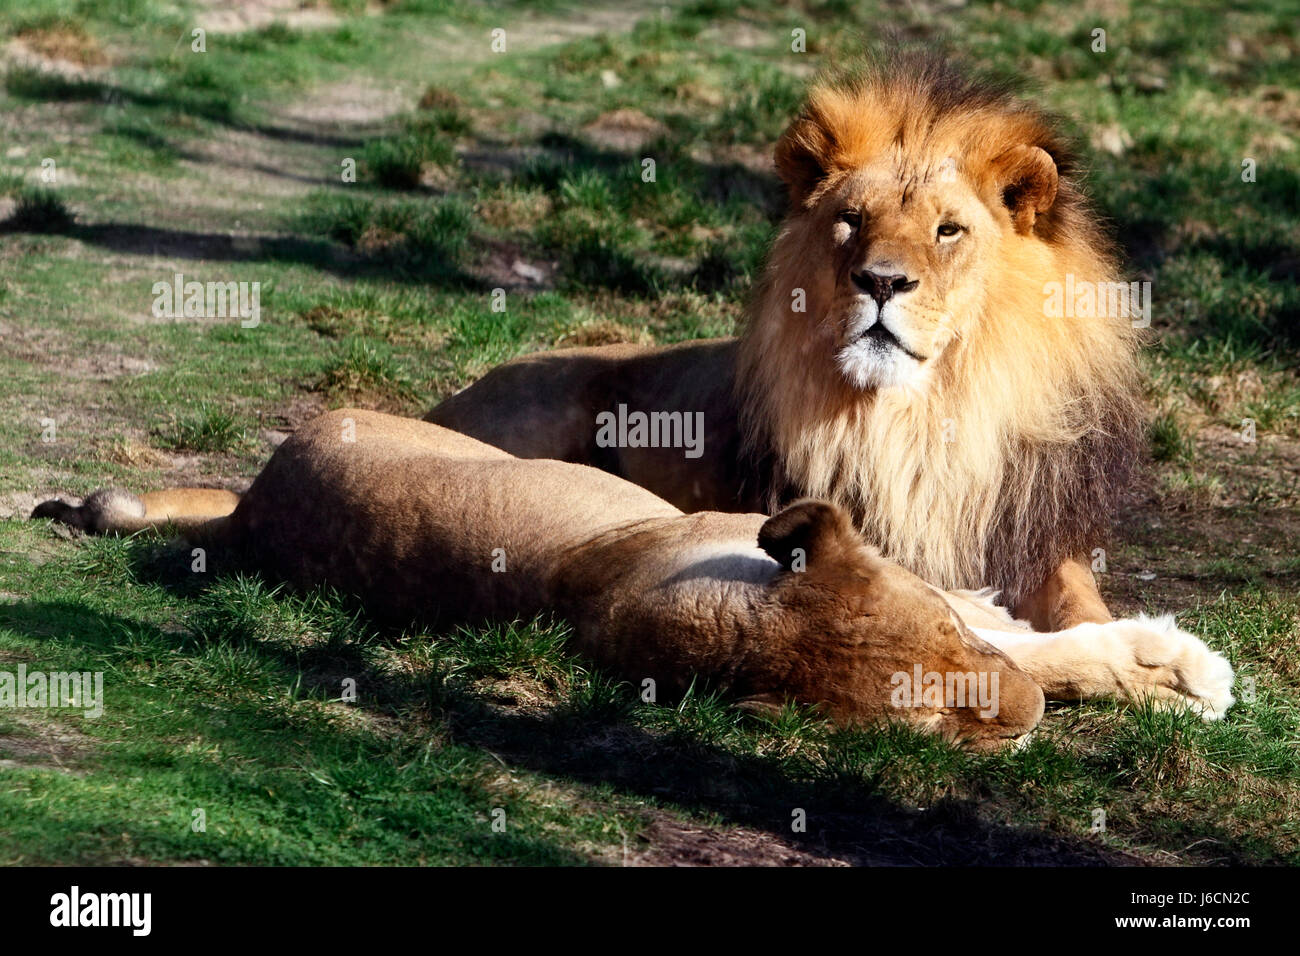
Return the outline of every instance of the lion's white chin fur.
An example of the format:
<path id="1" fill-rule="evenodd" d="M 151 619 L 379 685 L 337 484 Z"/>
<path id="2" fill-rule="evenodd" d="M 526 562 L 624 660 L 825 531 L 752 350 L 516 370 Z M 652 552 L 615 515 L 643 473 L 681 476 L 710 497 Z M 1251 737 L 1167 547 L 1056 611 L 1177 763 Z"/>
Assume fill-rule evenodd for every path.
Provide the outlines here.
<path id="1" fill-rule="evenodd" d="M 921 384 L 924 363 L 911 355 L 900 346 L 901 339 L 896 325 L 898 313 L 887 304 L 882 310 L 871 299 L 865 297 L 850 309 L 846 327 L 846 343 L 836 353 L 836 364 L 848 382 L 854 387 L 863 391 L 895 387 L 915 387 Z M 894 342 L 864 336 L 876 326 L 881 326 L 898 340 Z"/>
<path id="2" fill-rule="evenodd" d="M 920 384 L 922 364 L 894 345 L 882 345 L 872 341 L 859 340 L 843 348 L 837 353 L 836 360 L 841 371 L 850 384 L 862 391 L 895 387 L 914 387 Z"/>

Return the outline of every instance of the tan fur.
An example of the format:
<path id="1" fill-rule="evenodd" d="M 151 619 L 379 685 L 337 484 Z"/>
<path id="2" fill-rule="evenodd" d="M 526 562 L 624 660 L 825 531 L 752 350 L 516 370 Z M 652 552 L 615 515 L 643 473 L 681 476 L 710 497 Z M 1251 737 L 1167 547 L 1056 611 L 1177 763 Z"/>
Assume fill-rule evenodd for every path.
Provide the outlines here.
<path id="1" fill-rule="evenodd" d="M 1082 623 L 1104 623 L 1113 619 L 1099 594 L 1095 577 L 1087 561 L 1080 559 L 1063 562 L 1054 573 L 1049 576 L 1040 588 L 1030 594 L 1017 605 L 1016 614 L 1040 630 L 1063 630 Z"/>
<path id="2" fill-rule="evenodd" d="M 867 539 L 922 578 L 946 588 L 996 586 L 1017 613 L 1048 629 L 1111 619 L 1089 573 L 1078 562 L 1103 536 L 1142 440 L 1134 332 L 1130 318 L 1047 317 L 1045 282 L 1112 282 L 1116 268 L 1079 190 L 1070 152 L 1044 117 L 1000 92 L 930 64 L 907 61 L 819 84 L 776 148 L 776 166 L 790 189 L 791 208 L 771 252 L 740 339 L 655 348 L 616 346 L 533 355 L 502 367 L 432 411 L 427 418 L 518 454 L 590 463 L 641 484 L 684 509 L 773 510 L 800 496 L 827 498 L 847 509 Z M 901 384 L 884 384 L 846 366 L 865 297 L 853 275 L 875 265 L 917 282 L 879 309 L 896 339 L 920 359 Z M 595 415 L 621 404 L 637 410 L 704 411 L 707 435 L 703 457 L 687 460 L 678 449 L 596 447 Z M 948 219 L 965 227 L 956 240 L 940 242 L 934 229 Z"/>
<path id="3" fill-rule="evenodd" d="M 1066 656 L 1019 640 L 1028 632 L 981 594 L 944 595 L 881 555 L 861 539 L 843 510 L 827 502 L 801 501 L 772 516 L 703 512 L 687 515 L 643 489 L 594 468 L 548 460 L 524 460 L 438 426 L 361 410 L 341 410 L 309 422 L 280 446 L 233 511 L 228 497 L 182 489 L 150 493 L 144 502 L 123 491 L 96 492 L 79 508 L 47 501 L 36 512 L 105 533 L 181 525 L 193 541 L 217 546 L 300 588 L 328 585 L 360 598 L 374 617 L 394 624 L 519 619 L 550 610 L 574 624 L 574 650 L 640 688 L 650 679 L 666 700 L 682 693 L 697 677 L 715 683 L 748 708 L 771 711 L 789 700 L 818 706 L 845 725 L 898 719 L 983 749 L 1023 737 L 1042 717 L 1043 697 L 1035 672 L 1074 695 L 1166 693 L 1169 698 L 1223 707 L 1223 694 L 1200 679 L 1209 651 L 1188 635 L 1141 648 L 1153 676 L 1144 683 L 1126 645 L 1090 657 L 1065 644 Z M 927 673 L 997 676 L 994 705 L 944 701 L 900 707 L 894 696 L 896 677 L 918 668 Z M 966 618 L 995 642 L 1009 636 L 1012 648 L 1025 648 L 1032 672 L 973 631 Z"/>

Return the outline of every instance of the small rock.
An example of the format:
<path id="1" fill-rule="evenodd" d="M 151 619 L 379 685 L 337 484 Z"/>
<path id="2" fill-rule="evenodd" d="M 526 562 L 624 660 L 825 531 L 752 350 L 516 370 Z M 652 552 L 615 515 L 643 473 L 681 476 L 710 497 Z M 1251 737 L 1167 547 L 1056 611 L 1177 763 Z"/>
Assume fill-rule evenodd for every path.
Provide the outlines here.
<path id="1" fill-rule="evenodd" d="M 539 283 L 545 281 L 546 275 L 544 271 L 535 266 L 518 259 L 511 264 L 511 271 L 515 274 L 530 282 Z"/>
<path id="2" fill-rule="evenodd" d="M 1132 137 L 1123 127 L 1116 123 L 1112 123 L 1095 130 L 1091 138 L 1091 142 L 1094 148 L 1117 156 L 1123 155 L 1133 144 Z"/>
<path id="3" fill-rule="evenodd" d="M 1134 81 L 1138 90 L 1145 93 L 1150 93 L 1162 91 L 1166 88 L 1166 81 L 1163 77 L 1153 74 L 1139 74 Z"/>

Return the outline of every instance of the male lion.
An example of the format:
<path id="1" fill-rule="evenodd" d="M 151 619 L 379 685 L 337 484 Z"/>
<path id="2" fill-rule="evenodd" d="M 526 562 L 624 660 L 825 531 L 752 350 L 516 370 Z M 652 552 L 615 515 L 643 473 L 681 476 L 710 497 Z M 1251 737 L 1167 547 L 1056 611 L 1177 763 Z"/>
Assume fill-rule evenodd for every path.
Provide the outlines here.
<path id="1" fill-rule="evenodd" d="M 719 684 L 744 705 L 768 712 L 791 700 L 819 707 L 846 725 L 899 719 L 981 749 L 1022 738 L 1039 722 L 1046 695 L 1070 700 L 1107 695 L 1189 707 L 1214 720 L 1232 704 L 1229 662 L 1165 618 L 1086 624 L 1060 635 L 1032 634 L 978 593 L 943 594 L 867 546 L 838 506 L 818 501 L 797 502 L 773 517 L 705 512 L 688 515 L 636 485 L 593 468 L 548 460 L 524 460 L 436 425 L 365 411 L 344 409 L 315 418 L 282 443 L 244 497 L 180 488 L 139 497 L 120 490 L 98 491 L 80 505 L 48 500 L 32 513 L 96 532 L 131 532 L 173 524 L 195 542 L 221 545 L 299 588 L 326 584 L 359 597 L 372 615 L 388 621 L 514 619 L 552 610 L 573 623 L 575 650 L 639 687 L 649 678 L 665 696 L 680 695 L 696 677 Z"/>
<path id="2" fill-rule="evenodd" d="M 742 337 L 654 348 L 621 345 L 532 355 L 504 365 L 433 410 L 426 418 L 524 457 L 549 457 L 599 466 L 651 490 L 681 508 L 770 512 L 804 495 L 829 499 L 847 510 L 868 540 L 923 579 L 946 589 L 994 586 L 1015 615 L 1046 631 L 1111 620 L 1086 561 L 1106 531 L 1141 444 L 1142 422 L 1133 320 L 1120 315 L 1046 314 L 1047 285 L 1105 290 L 1117 268 L 1076 182 L 1076 161 L 1051 122 L 995 85 L 971 80 L 935 61 L 904 57 L 818 84 L 775 148 L 776 168 L 789 190 L 790 206 L 753 297 Z M 595 428 L 596 414 L 620 408 L 643 412 L 704 413 L 703 455 L 687 458 L 679 447 L 606 447 Z"/>

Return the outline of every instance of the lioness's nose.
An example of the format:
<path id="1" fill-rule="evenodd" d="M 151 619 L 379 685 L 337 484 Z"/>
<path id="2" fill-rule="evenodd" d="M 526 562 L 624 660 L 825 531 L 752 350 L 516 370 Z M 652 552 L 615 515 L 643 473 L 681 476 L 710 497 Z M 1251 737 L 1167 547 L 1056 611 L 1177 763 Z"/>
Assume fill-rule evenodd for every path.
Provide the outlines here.
<path id="1" fill-rule="evenodd" d="M 886 275 L 866 269 L 852 274 L 853 281 L 857 287 L 870 296 L 881 306 L 896 293 L 912 291 L 919 285 L 919 280 L 910 280 L 906 275 L 898 274 Z"/>

